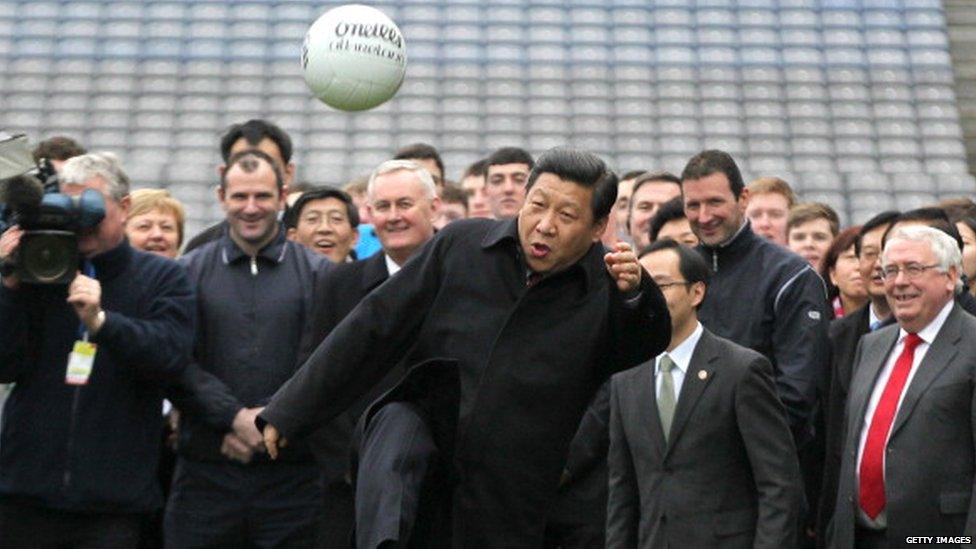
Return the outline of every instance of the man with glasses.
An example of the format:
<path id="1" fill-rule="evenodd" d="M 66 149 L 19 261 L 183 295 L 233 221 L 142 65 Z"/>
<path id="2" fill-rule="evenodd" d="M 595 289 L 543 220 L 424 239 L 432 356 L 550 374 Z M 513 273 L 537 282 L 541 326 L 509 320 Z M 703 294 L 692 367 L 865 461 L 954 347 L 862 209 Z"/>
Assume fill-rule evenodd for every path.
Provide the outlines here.
<path id="1" fill-rule="evenodd" d="M 304 245 L 313 251 L 323 254 L 336 264 L 355 260 L 353 249 L 360 238 L 356 228 L 359 223 L 358 210 L 350 196 L 343 191 L 330 187 L 318 187 L 303 193 L 288 210 L 285 216 L 286 234 L 288 239 Z"/>
<path id="2" fill-rule="evenodd" d="M 934 541 L 935 536 L 947 537 L 951 543 L 967 543 L 976 528 L 976 510 L 972 496 L 976 466 L 974 456 L 973 380 L 976 373 L 976 342 L 971 336 L 976 330 L 976 320 L 954 302 L 954 295 L 961 290 L 961 251 L 951 236 L 930 227 L 913 226 L 894 229 L 888 237 L 881 260 L 886 295 L 897 323 L 864 336 L 857 354 L 844 423 L 844 448 L 835 507 L 827 542 L 830 547 L 893 547 L 913 538 Z"/>
<path id="3" fill-rule="evenodd" d="M 797 458 L 784 407 L 777 396 L 769 361 L 758 353 L 713 335 L 699 323 L 696 312 L 705 297 L 709 274 L 707 263 L 693 250 L 668 239 L 653 243 L 639 260 L 663 292 L 671 315 L 672 335 L 666 351 L 642 365 L 612 377 L 610 405 L 609 495 L 607 533 L 607 548 L 662 547 L 795 547 L 800 506 L 803 490 Z"/>

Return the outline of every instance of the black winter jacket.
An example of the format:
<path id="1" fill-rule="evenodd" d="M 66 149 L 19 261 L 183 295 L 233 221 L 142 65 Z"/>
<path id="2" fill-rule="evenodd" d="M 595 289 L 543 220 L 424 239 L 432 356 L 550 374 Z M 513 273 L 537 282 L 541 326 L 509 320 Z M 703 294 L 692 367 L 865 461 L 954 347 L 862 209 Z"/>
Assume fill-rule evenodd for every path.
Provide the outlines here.
<path id="1" fill-rule="evenodd" d="M 183 269 L 176 262 L 135 250 L 127 242 L 93 259 L 95 277 L 102 285 L 102 307 L 106 312 L 105 324 L 91 340 L 98 345 L 92 372 L 87 385 L 75 386 L 64 383 L 68 356 L 79 337 L 80 320 L 67 300 L 67 286 L 22 286 L 13 292 L 0 285 L 0 381 L 16 384 L 5 405 L 0 440 L 0 495 L 33 501 L 40 506 L 78 512 L 148 512 L 162 505 L 162 498 L 156 473 L 162 424 L 163 383 L 178 378 L 190 359 L 195 325 L 194 294 Z"/>

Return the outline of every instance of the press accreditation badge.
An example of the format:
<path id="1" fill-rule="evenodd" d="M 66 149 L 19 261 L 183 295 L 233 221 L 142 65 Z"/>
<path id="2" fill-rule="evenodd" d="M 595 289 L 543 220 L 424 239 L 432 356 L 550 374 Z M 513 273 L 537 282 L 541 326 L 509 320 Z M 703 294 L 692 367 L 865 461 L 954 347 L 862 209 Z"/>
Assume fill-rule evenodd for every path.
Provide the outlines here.
<path id="1" fill-rule="evenodd" d="M 97 347 L 95 344 L 85 341 L 76 341 L 72 352 L 70 353 L 66 372 L 66 383 L 70 385 L 83 385 L 87 384 L 93 368 Z"/>

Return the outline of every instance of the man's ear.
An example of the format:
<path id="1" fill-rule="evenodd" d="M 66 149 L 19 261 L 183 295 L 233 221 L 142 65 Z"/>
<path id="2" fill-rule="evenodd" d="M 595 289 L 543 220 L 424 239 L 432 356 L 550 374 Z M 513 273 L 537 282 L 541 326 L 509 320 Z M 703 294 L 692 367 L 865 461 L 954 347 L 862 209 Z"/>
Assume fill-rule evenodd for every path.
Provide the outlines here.
<path id="1" fill-rule="evenodd" d="M 956 282 L 959 278 L 960 274 L 959 271 L 955 265 L 951 265 L 947 271 L 947 280 L 952 292 L 955 293 Z"/>
<path id="2" fill-rule="evenodd" d="M 691 285 L 691 289 L 694 295 L 692 304 L 694 308 L 698 308 L 704 300 L 706 293 L 707 289 L 705 283 L 701 282 L 696 282 Z"/>
<path id="3" fill-rule="evenodd" d="M 279 195 L 279 210 L 283 211 L 287 209 L 288 205 L 287 199 L 289 187 L 287 183 L 284 183 L 281 188 L 278 189 Z"/>
<path id="4" fill-rule="evenodd" d="M 127 220 L 129 215 L 129 211 L 131 206 L 131 196 L 127 195 L 119 201 L 119 205 L 122 213 L 122 219 L 123 225 Z"/>
<path id="5" fill-rule="evenodd" d="M 596 242 L 601 240 L 604 232 L 606 228 L 609 221 L 609 214 L 595 221 L 591 230 L 591 241 Z"/>
<path id="6" fill-rule="evenodd" d="M 738 200 L 738 204 L 739 208 L 744 214 L 749 202 L 751 196 L 748 188 L 744 187 L 743 188 L 740 193 Z"/>
<path id="7" fill-rule="evenodd" d="M 225 189 L 223 185 L 218 185 L 215 189 L 215 193 L 218 200 L 221 203 L 225 201 Z"/>
<path id="8" fill-rule="evenodd" d="M 440 211 L 441 205 L 441 199 L 435 195 L 435 196 L 431 201 L 431 205 L 430 209 L 431 213 L 431 217 L 430 218 L 432 222 L 436 219 Z"/>
<path id="9" fill-rule="evenodd" d="M 295 163 L 288 163 L 284 169 L 284 182 L 286 186 L 291 184 L 293 181 L 296 168 Z"/>
<path id="10" fill-rule="evenodd" d="M 287 239 L 292 241 L 296 241 L 297 233 L 297 228 L 292 227 L 294 228 L 288 228 L 286 232 L 286 237 Z"/>

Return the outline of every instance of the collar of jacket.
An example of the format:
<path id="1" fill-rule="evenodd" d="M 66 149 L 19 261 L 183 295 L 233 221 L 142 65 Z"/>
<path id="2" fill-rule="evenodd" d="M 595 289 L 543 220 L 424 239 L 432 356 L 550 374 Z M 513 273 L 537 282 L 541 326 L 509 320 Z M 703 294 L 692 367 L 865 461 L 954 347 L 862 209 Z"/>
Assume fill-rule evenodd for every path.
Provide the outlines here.
<path id="1" fill-rule="evenodd" d="M 122 242 L 114 248 L 104 253 L 92 258 L 91 262 L 94 267 L 97 280 L 110 280 L 122 273 L 127 266 L 133 254 L 133 250 L 129 244 L 127 238 L 123 238 Z"/>
<path id="2" fill-rule="evenodd" d="M 487 249 L 498 246 L 504 242 L 508 242 L 513 251 L 520 266 L 526 271 L 528 270 L 522 255 L 518 232 L 517 217 L 512 219 L 496 221 L 482 240 L 482 248 Z M 598 241 L 592 244 L 586 254 L 578 261 L 562 272 L 578 269 L 583 272 L 586 290 L 590 292 L 595 288 L 596 282 L 605 270 L 603 257 L 604 251 L 602 244 Z"/>
<path id="3" fill-rule="evenodd" d="M 700 245 L 701 250 L 713 256 L 729 256 L 736 257 L 751 248 L 759 237 L 751 229 L 750 221 L 746 220 L 738 231 L 728 240 L 715 246 Z"/>
<path id="4" fill-rule="evenodd" d="M 278 232 L 274 238 L 258 252 L 257 257 L 261 257 L 272 263 L 280 263 L 284 258 L 286 248 L 285 243 L 286 243 L 285 232 L 280 223 L 277 228 Z M 233 263 L 245 258 L 250 257 L 230 238 L 229 230 L 224 232 L 221 238 L 221 246 L 223 253 L 224 263 Z"/>

